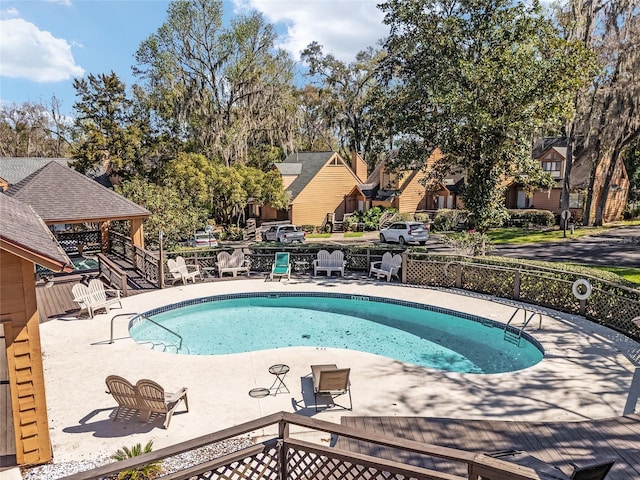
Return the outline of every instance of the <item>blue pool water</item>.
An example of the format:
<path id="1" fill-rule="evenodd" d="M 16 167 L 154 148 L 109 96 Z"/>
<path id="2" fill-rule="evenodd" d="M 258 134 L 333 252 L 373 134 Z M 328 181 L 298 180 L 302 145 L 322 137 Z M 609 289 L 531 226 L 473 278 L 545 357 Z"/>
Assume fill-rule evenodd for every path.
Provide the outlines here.
<path id="1" fill-rule="evenodd" d="M 480 373 L 497 373 L 524 369 L 539 362 L 543 356 L 542 346 L 526 333 L 518 346 L 504 340 L 504 325 L 490 320 L 420 304 L 381 298 L 333 294 L 269 294 L 253 293 L 202 298 L 156 309 L 132 320 L 130 324 L 130 334 L 135 341 L 163 350 L 195 355 L 227 354 L 297 346 L 340 348 L 368 352 L 424 367 L 457 372 Z"/>

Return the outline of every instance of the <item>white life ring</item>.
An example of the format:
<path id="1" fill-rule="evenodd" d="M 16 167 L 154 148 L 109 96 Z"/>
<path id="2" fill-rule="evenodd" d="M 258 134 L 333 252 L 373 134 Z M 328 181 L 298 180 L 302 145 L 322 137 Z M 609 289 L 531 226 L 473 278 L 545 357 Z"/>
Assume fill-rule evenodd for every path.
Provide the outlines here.
<path id="1" fill-rule="evenodd" d="M 578 279 L 573 283 L 572 290 L 575 297 L 579 300 L 586 300 L 591 296 L 592 292 L 592 287 L 588 280 L 584 279 Z M 579 288 L 581 285 L 584 286 L 585 292 L 580 294 Z"/>

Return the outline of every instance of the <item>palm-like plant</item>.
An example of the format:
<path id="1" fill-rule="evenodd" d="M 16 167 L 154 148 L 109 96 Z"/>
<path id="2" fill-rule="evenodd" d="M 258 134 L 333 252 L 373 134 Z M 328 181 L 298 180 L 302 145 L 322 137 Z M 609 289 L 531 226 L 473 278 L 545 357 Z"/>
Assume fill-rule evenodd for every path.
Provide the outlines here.
<path id="1" fill-rule="evenodd" d="M 134 468 L 129 470 L 123 471 L 118 474 L 118 480 L 150 480 L 158 476 L 158 475 L 162 470 L 160 462 L 153 462 L 148 464 Z M 123 447 L 116 452 L 111 458 L 120 461 L 135 457 L 152 451 L 153 440 L 150 440 L 143 449 L 140 443 L 137 444 L 130 448 L 126 447 Z"/>

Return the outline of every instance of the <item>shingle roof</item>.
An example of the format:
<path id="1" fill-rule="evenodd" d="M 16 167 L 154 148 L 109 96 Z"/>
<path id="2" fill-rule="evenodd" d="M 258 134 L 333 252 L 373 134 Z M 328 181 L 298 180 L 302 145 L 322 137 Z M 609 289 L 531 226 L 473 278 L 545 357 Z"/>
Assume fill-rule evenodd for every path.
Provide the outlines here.
<path id="1" fill-rule="evenodd" d="M 323 167 L 336 153 L 329 150 L 325 152 L 303 152 L 290 154 L 283 162 L 277 165 L 283 166 L 285 164 L 301 164 L 301 170 L 298 176 L 290 185 L 288 189 L 292 200 L 299 194 Z"/>
<path id="2" fill-rule="evenodd" d="M 52 158 L 30 157 L 0 157 L 0 178 L 6 180 L 9 185 L 15 184 L 46 165 L 52 161 L 56 162 L 64 166 L 68 166 L 71 160 L 64 158 Z"/>
<path id="3" fill-rule="evenodd" d="M 53 235 L 43 221 L 31 207 L 5 194 L 0 193 L 0 242 L 4 248 L 21 257 L 50 269 L 72 271 L 73 267 L 71 261 L 55 239 Z"/>
<path id="4" fill-rule="evenodd" d="M 56 162 L 50 162 L 43 167 L 9 188 L 8 195 L 31 206 L 46 223 L 67 223 L 94 222 L 134 218 L 147 217 L 151 215 L 148 210 L 121 196 L 86 176 L 68 167 L 63 166 Z"/>

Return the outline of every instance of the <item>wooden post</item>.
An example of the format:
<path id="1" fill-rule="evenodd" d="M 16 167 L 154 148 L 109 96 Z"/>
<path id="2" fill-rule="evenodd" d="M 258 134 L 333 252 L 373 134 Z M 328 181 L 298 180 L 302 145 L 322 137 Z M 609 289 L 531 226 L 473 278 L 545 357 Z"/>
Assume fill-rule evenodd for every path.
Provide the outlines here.
<path id="1" fill-rule="evenodd" d="M 159 288 L 165 288 L 164 269 L 164 261 L 163 242 L 164 232 L 160 230 L 159 235 L 159 263 L 158 268 Z"/>
<path id="2" fill-rule="evenodd" d="M 100 223 L 101 248 L 101 253 L 106 253 L 110 252 L 111 247 L 110 242 L 109 227 L 110 229 L 110 222 L 106 221 Z"/>
<path id="3" fill-rule="evenodd" d="M 144 250 L 143 220 L 139 218 L 135 218 L 130 220 L 130 235 L 133 245 L 138 247 Z"/>

